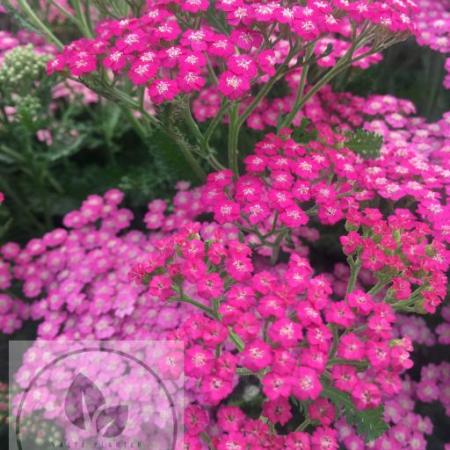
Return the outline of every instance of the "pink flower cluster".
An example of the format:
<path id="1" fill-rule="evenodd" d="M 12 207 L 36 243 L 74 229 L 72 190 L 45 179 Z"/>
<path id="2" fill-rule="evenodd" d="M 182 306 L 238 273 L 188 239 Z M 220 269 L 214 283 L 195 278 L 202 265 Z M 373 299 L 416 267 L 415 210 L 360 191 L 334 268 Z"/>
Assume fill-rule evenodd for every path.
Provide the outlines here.
<path id="1" fill-rule="evenodd" d="M 420 381 L 416 383 L 412 383 L 413 392 L 415 392 L 416 399 L 426 403 L 430 403 L 434 401 L 439 401 L 444 407 L 447 416 L 450 416 L 450 364 L 445 362 L 438 365 L 432 364 L 422 367 Z"/>
<path id="2" fill-rule="evenodd" d="M 111 70 L 115 76 L 125 72 L 134 86 L 148 86 L 149 97 L 156 104 L 172 100 L 180 94 L 188 94 L 201 91 L 207 85 L 216 87 L 223 97 L 233 100 L 242 98 L 250 93 L 252 85 L 275 75 L 281 62 L 288 64 L 295 57 L 303 53 L 306 45 L 329 35 L 336 47 L 323 65 L 329 64 L 343 53 L 350 45 L 333 36 L 348 37 L 350 21 L 356 27 L 373 26 L 375 35 L 384 36 L 386 31 L 399 34 L 411 31 L 413 27 L 410 17 L 416 6 L 410 0 L 394 1 L 364 1 L 353 3 L 338 0 L 330 1 L 309 0 L 303 7 L 292 1 L 285 4 L 236 0 L 217 1 L 212 12 L 208 1 L 192 0 L 187 2 L 175 1 L 149 1 L 144 16 L 104 21 L 97 25 L 95 39 L 82 39 L 72 42 L 48 66 L 49 73 L 67 70 L 72 76 L 79 77 L 104 69 Z M 273 47 L 282 43 L 289 56 L 281 61 Z M 225 19 L 222 25 L 220 16 Z"/>
<path id="3" fill-rule="evenodd" d="M 432 0 L 418 0 L 418 8 L 414 15 L 413 22 L 417 25 L 414 34 L 419 45 L 431 48 L 431 49 L 447 56 L 450 52 L 450 6 L 448 1 Z M 446 58 L 445 69 L 447 74 L 444 80 L 444 87 L 450 90 L 450 59 Z"/>
<path id="4" fill-rule="evenodd" d="M 447 73 L 446 77 L 444 79 L 444 86 L 446 89 L 450 89 L 450 58 L 447 58 L 445 64 L 445 69 Z"/>
<path id="5" fill-rule="evenodd" d="M 2 254 L 9 267 L 9 277 L 2 286 L 7 289 L 11 284 L 13 277 L 23 283 L 22 288 L 24 297 L 33 299 L 44 296 L 27 310 L 33 320 L 46 319 L 39 327 L 38 333 L 41 337 L 49 339 L 58 336 L 63 323 L 66 330 L 77 327 L 74 338 L 83 336 L 83 332 L 93 332 L 95 324 L 95 338 L 108 338 L 115 332 L 113 319 L 106 313 L 112 311 L 124 316 L 129 314 L 138 298 L 138 291 L 120 282 L 119 273 L 107 283 L 107 276 L 116 267 L 113 262 L 118 260 L 112 256 L 115 235 L 122 229 L 128 227 L 132 216 L 131 211 L 117 208 L 124 195 L 117 191 L 109 191 L 104 198 L 92 195 L 84 202 L 81 210 L 69 213 L 64 220 L 65 225 L 74 229 L 70 233 L 62 228 L 51 231 L 40 239 L 32 239 L 22 251 L 15 243 L 5 244 L 2 248 Z M 132 252 L 133 235 L 115 243 L 123 251 Z M 109 297 L 123 289 L 123 296 L 112 305 Z M 69 314 L 78 314 L 80 321 L 67 320 Z M 102 227 L 97 230 L 93 223 L 102 218 Z M 127 281 L 127 273 L 125 269 L 121 279 Z M 139 242 L 140 234 L 134 232 L 134 238 Z M 91 307 L 86 301 L 87 294 L 92 301 Z M 4 327 L 3 332 L 9 332 Z M 138 253 L 134 250 L 136 258 Z"/>
<path id="6" fill-rule="evenodd" d="M 427 450 L 427 437 L 433 433 L 433 425 L 428 417 L 417 414 L 414 409 L 416 403 L 416 399 L 413 383 L 407 378 L 402 384 L 402 389 L 399 394 L 386 401 L 384 415 L 386 422 L 390 425 L 390 429 L 381 437 L 374 442 L 367 445 L 363 441 L 354 428 L 343 422 L 336 423 L 340 442 L 349 450 L 363 450 L 367 449 L 384 450 L 410 449 L 419 450 Z"/>
<path id="7" fill-rule="evenodd" d="M 156 251 L 150 255 L 147 263 L 137 265 L 133 271 L 133 277 L 139 277 L 148 283 L 150 295 L 155 299 L 185 302 L 198 306 L 207 314 L 191 316 L 175 334 L 189 345 L 186 352 L 186 374 L 197 378 L 198 396 L 207 404 L 216 405 L 230 394 L 235 383 L 236 367 L 241 367 L 262 376 L 262 388 L 269 401 L 278 401 L 289 410 L 287 400 L 291 394 L 302 401 L 318 399 L 322 389 L 320 378 L 326 367 L 331 368 L 332 380 L 337 388 L 351 393 L 358 407 L 362 409 L 378 406 L 383 393 L 397 393 L 398 375 L 412 364 L 407 356 L 411 348 L 407 340 L 392 341 L 392 324 L 395 320 L 394 310 L 387 304 L 381 303 L 372 295 L 356 289 L 340 301 L 332 300 L 333 288 L 326 276 L 315 274 L 307 259 L 292 254 L 288 264 L 281 264 L 272 269 L 255 271 L 250 248 L 236 240 L 229 240 L 220 228 L 213 232 L 209 229 L 203 240 L 200 234 L 202 225 L 194 224 L 160 242 Z M 351 365 L 364 360 L 370 361 L 370 369 L 357 377 L 357 369 Z M 336 329 L 337 334 L 334 338 L 330 327 Z M 361 327 L 362 321 L 368 325 Z M 346 331 L 341 336 L 339 330 Z"/>
<path id="8" fill-rule="evenodd" d="M 431 215 L 436 204 L 419 196 L 418 217 L 404 208 L 399 208 L 385 221 L 381 210 L 360 207 L 377 195 L 394 203 L 407 195 L 387 188 L 399 186 L 382 177 L 389 172 L 384 168 L 375 166 L 383 163 L 383 157 L 365 167 L 366 163 L 340 144 L 334 133 L 323 134 L 321 140 L 299 145 L 286 134 L 279 136 L 270 134 L 256 145 L 255 153 L 245 159 L 247 172 L 234 183 L 230 170 L 209 175 L 203 194 L 204 201 L 218 223 L 233 223 L 246 233 L 247 242 L 262 247 L 266 254 L 271 252 L 277 241 L 286 252 L 295 249 L 296 240 L 308 233 L 304 228 L 310 220 L 309 215 L 315 215 L 320 224 L 333 225 L 345 219 L 350 233 L 342 239 L 344 254 L 361 256 L 361 266 L 381 276 L 385 273 L 401 275 L 398 281 L 394 280 L 395 298 L 401 301 L 410 298 L 412 285 L 421 284 L 424 301 L 423 308 L 433 312 L 445 296 L 445 273 L 448 268 L 448 254 L 445 244 L 448 240 L 448 213 L 444 204 L 439 211 L 446 216 L 438 218 L 437 214 Z M 447 181 L 435 179 L 433 191 L 438 190 Z M 292 239 L 291 245 L 285 245 L 286 235 Z M 431 167 L 421 166 L 427 172 Z"/>
<path id="9" fill-rule="evenodd" d="M 178 308 L 165 308 L 158 320 L 161 305 L 152 304 L 152 313 L 141 314 L 149 305 L 142 296 L 143 288 L 129 285 L 129 269 L 134 263 L 145 259 L 148 252 L 154 250 L 154 244 L 165 234 L 155 233 L 148 236 L 136 230 L 123 232 L 130 225 L 133 215 L 130 210 L 118 207 L 124 194 L 117 190 L 110 190 L 103 196 L 91 195 L 82 205 L 80 209 L 67 214 L 64 219 L 65 228 L 59 228 L 31 241 L 23 248 L 12 241 L 1 246 L 0 269 L 0 288 L 6 292 L 0 296 L 0 317 L 1 331 L 10 334 L 19 328 L 24 319 L 43 320 L 37 331 L 40 338 L 51 339 L 63 333 L 69 339 L 95 339 L 136 337 L 137 325 L 131 319 L 128 327 L 125 322 L 139 310 L 136 317 L 147 318 L 147 325 L 140 327 L 145 336 L 153 329 L 162 330 L 177 326 L 179 322 Z M 192 221 L 199 212 L 195 205 L 201 194 L 197 191 L 187 191 L 187 183 L 179 183 L 180 192 L 174 197 L 175 213 L 164 217 L 159 224 L 166 234 Z M 20 284 L 23 297 L 33 301 L 31 305 L 20 300 L 11 293 L 7 293 L 16 282 Z M 149 204 L 151 210 L 165 202 L 157 201 Z"/>
<path id="10" fill-rule="evenodd" d="M 365 449 L 362 439 L 340 418 L 341 411 L 327 398 L 323 383 L 324 377 L 336 389 L 347 392 L 359 409 L 373 408 L 383 403 L 394 408 L 400 407 L 396 396 L 402 395 L 401 373 L 413 365 L 409 357 L 412 347 L 401 324 L 396 325 L 395 307 L 410 291 L 407 283 L 395 279 L 387 293 L 374 286 L 375 260 L 361 254 L 363 267 L 355 287 L 346 293 L 350 272 L 347 266 L 337 266 L 333 274 L 316 274 L 306 258 L 294 252 L 288 262 L 271 266 L 263 256 L 257 256 L 252 249 L 254 242 L 240 243 L 237 225 L 214 222 L 194 223 L 195 218 L 210 208 L 201 199 L 210 192 L 211 183 L 231 184 L 226 173 L 212 175 L 205 190 L 187 190 L 189 186 L 181 182 L 170 214 L 164 201 L 151 201 L 145 221 L 154 232 L 149 235 L 136 231 L 125 232 L 133 215 L 118 205 L 124 196 L 114 189 L 103 196 L 90 196 L 78 210 L 68 214 L 63 221 L 67 229 L 58 229 L 28 243 L 24 250 L 11 243 L 2 246 L 4 273 L 8 274 L 3 288 L 8 288 L 13 278 L 23 286 L 24 295 L 35 300 L 27 310 L 32 320 L 42 320 L 37 333 L 43 339 L 178 339 L 185 343 L 186 390 L 191 401 L 185 412 L 187 448 L 205 448 L 199 435 L 212 425 L 218 425 L 210 437 L 217 447 L 224 450 L 233 445 L 243 449 L 271 446 L 279 449 L 304 448 L 320 449 L 337 448 L 339 442 Z M 293 417 L 292 396 L 308 405 L 306 411 L 314 426 L 312 434 L 297 430 L 284 436 L 273 433 L 268 423 L 247 417 L 239 407 L 227 405 L 226 400 L 242 377 L 252 373 L 261 381 L 257 391 L 264 396 L 262 415 L 272 424 L 286 425 Z M 364 238 L 377 244 L 376 232 L 381 233 L 383 245 L 390 246 L 397 233 L 385 231 L 384 226 L 405 226 L 402 236 L 407 245 L 414 245 L 415 234 L 408 225 L 412 218 L 399 211 L 384 224 L 375 210 L 365 210 L 363 222 L 369 232 Z M 410 436 L 412 428 L 403 428 L 423 419 L 413 414 L 395 423 L 388 435 L 378 439 L 374 445 L 377 449 L 401 439 L 400 430 Z M 429 424 L 411 437 L 423 443 L 420 432 L 429 434 Z M 416 263 L 415 252 L 402 249 L 411 264 Z M 129 283 L 130 267 L 134 265 L 131 277 L 144 280 L 145 284 Z M 398 297 L 392 305 L 381 300 L 390 294 Z M 8 295 L 3 303 L 10 305 L 22 304 Z M 424 258 L 425 266 L 435 262 Z M 290 142 L 286 135 L 281 143 Z"/>
<path id="11" fill-rule="evenodd" d="M 351 449 L 426 449 L 425 436 L 433 432 L 430 421 L 414 413 L 415 401 L 428 402 L 440 399 L 449 414 L 448 365 L 424 367 L 420 382 L 412 382 L 403 374 L 412 367 L 413 344 L 449 343 L 449 307 L 442 308 L 443 321 L 432 334 L 423 319 L 401 313 L 434 313 L 445 298 L 450 260 L 450 206 L 449 114 L 431 125 L 413 115 L 413 104 L 388 96 L 372 96 L 367 99 L 325 88 L 294 117 L 293 127 L 308 119 L 304 133 L 318 132 L 303 141 L 290 128 L 265 135 L 243 161 L 245 171 L 239 178 L 228 169 L 210 174 L 204 186 L 194 189 L 181 182 L 173 201 L 153 200 L 143 220 L 150 233 L 129 229 L 134 213 L 120 206 L 124 194 L 116 190 L 91 196 L 64 218 L 64 226 L 28 242 L 24 248 L 9 242 L 0 249 L 0 329 L 7 334 L 16 331 L 24 320 L 39 321 L 37 348 L 43 340 L 178 340 L 184 342 L 187 404 L 185 411 L 185 449 L 249 450 L 253 448 L 335 450 L 342 444 Z M 375 39 L 413 30 L 411 14 L 419 20 L 418 40 L 441 51 L 446 47 L 445 15 L 436 2 L 420 2 L 437 8 L 418 13 L 410 0 L 377 1 L 309 0 L 303 4 L 238 0 L 218 0 L 213 7 L 205 0 L 148 1 L 143 16 L 98 22 L 95 37 L 72 42 L 48 66 L 49 73 L 66 71 L 77 78 L 100 72 L 114 82 L 123 74 L 157 105 L 183 94 L 199 94 L 192 104 L 198 122 L 213 118 L 228 100 L 240 101 L 238 113 L 252 104 L 252 88 L 278 76 L 282 66 L 289 91 L 285 97 L 264 99 L 247 120 L 248 127 L 261 130 L 279 125 L 279 118 L 292 110 L 302 77 L 298 57 L 312 50 L 319 67 L 332 67 L 348 52 L 354 31 L 370 28 Z M 333 395 L 349 400 L 356 414 L 383 412 L 392 429 L 368 445 L 346 418 L 343 407 Z M 330 230 L 348 264 L 337 264 L 331 273 L 313 267 L 310 246 Z M 383 135 L 384 144 L 376 160 L 350 150 L 345 133 L 360 127 Z M 258 403 L 257 413 L 250 418 L 232 397 L 244 381 L 245 389 L 238 402 Z M 17 380 L 24 387 L 36 367 L 27 359 Z M 0 49 L 7 50 L 21 43 L 13 35 L 0 34 Z M 363 68 L 381 59 L 376 53 L 353 63 Z M 126 395 L 135 402 L 140 390 L 139 376 Z M 54 97 L 70 95 L 71 85 L 56 88 Z M 18 287 L 27 301 L 15 298 Z M 367 49 L 361 46 L 354 56 L 364 55 Z"/>
<path id="12" fill-rule="evenodd" d="M 449 6 L 447 1 L 431 0 L 418 0 L 418 9 L 415 11 L 413 20 L 416 26 L 414 34 L 419 45 L 429 47 L 434 50 L 447 55 L 450 51 L 450 13 Z"/>

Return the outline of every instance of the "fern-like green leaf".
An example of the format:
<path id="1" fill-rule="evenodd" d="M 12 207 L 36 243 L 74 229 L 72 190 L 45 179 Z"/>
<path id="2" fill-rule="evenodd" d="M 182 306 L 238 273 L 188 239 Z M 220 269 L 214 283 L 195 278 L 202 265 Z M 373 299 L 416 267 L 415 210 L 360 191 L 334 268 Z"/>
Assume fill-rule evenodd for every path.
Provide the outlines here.
<path id="1" fill-rule="evenodd" d="M 380 155 L 381 148 L 383 144 L 383 138 L 381 135 L 363 130 L 364 129 L 359 129 L 349 135 L 347 140 L 344 145 L 351 150 L 359 155 L 365 159 L 377 159 Z"/>
<path id="2" fill-rule="evenodd" d="M 357 410 L 350 396 L 346 393 L 330 386 L 325 386 L 322 395 L 323 396 L 330 399 L 335 405 L 337 409 L 341 411 L 349 424 L 355 426 L 358 433 L 360 435 L 364 438 L 366 442 L 370 442 L 376 439 L 385 433 L 390 428 L 383 419 L 384 408 L 381 406 L 377 408 L 362 410 Z"/>
<path id="3" fill-rule="evenodd" d="M 317 130 L 309 128 L 311 122 L 308 118 L 303 118 L 301 123 L 299 127 L 295 128 L 292 137 L 296 142 L 303 144 L 309 143 L 309 142 L 317 139 L 318 134 Z"/>

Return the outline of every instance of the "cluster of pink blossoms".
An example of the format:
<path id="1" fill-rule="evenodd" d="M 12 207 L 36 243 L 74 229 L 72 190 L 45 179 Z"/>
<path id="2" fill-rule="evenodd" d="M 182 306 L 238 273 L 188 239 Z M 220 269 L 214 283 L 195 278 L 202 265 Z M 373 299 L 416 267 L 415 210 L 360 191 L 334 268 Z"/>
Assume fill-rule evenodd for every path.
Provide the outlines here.
<path id="1" fill-rule="evenodd" d="M 406 33 L 414 29 L 410 17 L 416 6 L 409 0 L 382 2 L 378 1 L 353 3 L 338 0 L 330 1 L 311 0 L 303 7 L 292 1 L 285 4 L 235 0 L 230 1 L 224 0 L 216 3 L 213 11 L 208 12 L 209 1 L 150 1 L 143 16 L 100 22 L 96 27 L 96 37 L 92 39 L 81 39 L 70 44 L 48 66 L 49 73 L 68 70 L 72 76 L 81 77 L 102 69 L 111 70 L 115 75 L 125 73 L 135 86 L 147 86 L 150 97 L 155 104 L 173 100 L 177 95 L 201 91 L 212 73 L 211 85 L 216 86 L 221 94 L 228 99 L 235 100 L 248 95 L 253 84 L 275 75 L 280 63 L 289 63 L 302 52 L 308 43 L 313 43 L 330 34 L 337 47 L 332 53 L 332 58 L 342 55 L 344 49 L 350 45 L 342 43 L 334 38 L 335 34 L 348 38 L 350 21 L 357 27 L 363 23 L 379 29 L 380 37 L 387 30 L 391 33 Z M 287 59 L 280 59 L 281 54 L 274 51 L 274 44 L 283 44 L 289 54 Z M 225 19 L 223 26 L 210 18 L 222 15 Z"/>
<path id="2" fill-rule="evenodd" d="M 27 309 L 34 320 L 42 320 L 38 333 L 44 339 L 180 339 L 186 344 L 185 370 L 187 375 L 186 388 L 192 404 L 185 409 L 186 444 L 190 449 L 204 448 L 200 435 L 214 422 L 219 429 L 210 436 L 221 450 L 233 445 L 243 449 L 271 446 L 280 449 L 305 448 L 322 449 L 337 448 L 339 442 L 352 442 L 355 449 L 364 448 L 363 442 L 339 416 L 341 412 L 326 396 L 329 386 L 347 393 L 361 410 L 373 408 L 401 394 L 401 373 L 413 365 L 409 358 L 411 342 L 397 326 L 395 308 L 410 292 L 407 283 L 395 279 L 389 292 L 396 297 L 394 304 L 383 302 L 375 282 L 373 260 L 369 256 L 354 290 L 346 294 L 350 274 L 347 268 L 336 268 L 335 274 L 316 274 L 307 259 L 294 252 L 287 263 L 269 266 L 264 257 L 255 255 L 250 246 L 239 242 L 239 229 L 236 225 L 213 222 L 193 223 L 194 219 L 209 208 L 202 200 L 201 189 L 188 190 L 183 182 L 174 201 L 174 210 L 169 215 L 164 201 L 151 201 L 146 219 L 147 226 L 157 231 L 147 236 L 137 231 L 123 233 L 132 218 L 130 211 L 118 207 L 123 195 L 117 191 L 109 191 L 104 197 L 90 196 L 79 210 L 66 215 L 64 225 L 72 230 L 59 229 L 28 243 L 23 250 L 13 243 L 4 245 L 1 251 L 9 272 L 23 287 L 24 295 L 37 300 Z M 293 396 L 307 405 L 308 416 L 315 427 L 312 433 L 297 431 L 284 436 L 273 434 L 269 425 L 258 419 L 249 419 L 238 407 L 225 404 L 241 377 L 251 373 L 258 377 L 264 400 L 262 414 L 273 424 L 288 425 L 294 414 L 289 398 Z M 398 211 L 384 226 L 375 211 L 365 211 L 363 226 L 373 230 L 366 238 L 378 244 L 377 231 L 384 235 L 383 245 L 392 245 L 382 227 L 403 225 L 405 244 L 414 245 L 407 223 L 411 218 Z M 386 441 L 398 442 L 394 429 L 377 441 L 375 448 L 382 449 Z M 129 283 L 129 267 L 134 264 L 132 276 L 146 281 L 145 285 Z M 404 250 L 414 264 L 415 253 Z M 212 175 L 211 180 L 217 181 L 218 175 Z M 9 296 L 9 303 L 18 302 Z M 432 257 L 425 265 L 434 263 Z"/>
<path id="3" fill-rule="evenodd" d="M 200 434 L 212 424 L 219 427 L 211 436 L 218 448 L 272 446 L 276 448 L 337 448 L 338 441 L 353 449 L 365 448 L 362 438 L 340 417 L 342 411 L 326 397 L 329 386 L 347 393 L 360 410 L 386 404 L 386 418 L 394 427 L 369 448 L 403 448 L 401 430 L 423 420 L 411 414 L 399 422 L 388 414 L 402 395 L 401 373 L 410 366 L 411 342 L 434 343 L 434 336 L 417 334 L 418 319 L 401 315 L 396 310 L 434 310 L 444 297 L 448 254 L 444 246 L 448 241 L 448 116 L 433 125 L 411 116 L 413 109 L 409 103 L 386 96 L 363 98 L 325 90 L 307 105 L 306 112 L 321 132 L 316 140 L 301 144 L 287 131 L 267 135 L 245 160 L 246 173 L 235 181 L 229 171 L 211 174 L 203 187 L 190 190 L 181 182 L 171 210 L 165 200 L 152 201 L 144 220 L 151 234 L 126 230 L 132 218 L 131 212 L 118 206 L 123 196 L 118 190 L 87 198 L 80 209 L 65 216 L 65 226 L 29 243 L 23 250 L 11 242 L 2 247 L 2 289 L 8 289 L 13 282 L 21 284 L 24 296 L 34 300 L 31 306 L 6 293 L 1 299 L 2 329 L 9 334 L 19 327 L 22 319 L 40 320 L 38 335 L 45 339 L 182 339 L 186 345 L 186 388 L 192 403 L 186 410 L 187 448 L 204 448 Z M 297 431 L 284 436 L 273 434 L 266 422 L 246 417 L 240 408 L 225 404 L 242 377 L 251 373 L 257 375 L 264 400 L 262 414 L 273 424 L 288 425 L 297 419 L 289 398 L 293 396 L 306 404 L 314 432 Z M 321 238 L 317 225 L 335 225 L 346 222 L 347 234 L 341 237 L 343 249 L 359 276 L 352 282 L 350 269 L 342 264 L 332 273 L 315 274 L 307 258 L 308 244 Z M 345 148 L 345 139 L 330 130 L 328 123 L 344 129 L 363 125 L 384 135 L 385 142 L 379 159 L 367 160 Z M 266 256 L 278 255 L 278 251 L 291 254 L 289 262 L 269 266 Z M 420 450 L 431 428 L 427 425 L 412 436 Z M 143 278 L 149 285 L 129 284 L 129 268 L 133 266 L 133 277 Z M 214 221 L 194 224 L 196 217 L 213 212 Z M 436 331 L 444 344 L 447 331 L 445 323 Z M 377 210 L 370 205 L 375 199 L 382 201 Z M 196 314 L 191 302 L 201 310 Z"/>
<path id="4" fill-rule="evenodd" d="M 419 0 L 418 3 L 419 8 L 415 12 L 413 20 L 416 25 L 414 34 L 419 45 L 431 48 L 431 49 L 447 56 L 450 52 L 450 3 L 446 0 L 442 1 L 438 0 Z M 450 58 L 447 58 L 445 66 L 447 73 L 443 86 L 450 90 Z"/>
<path id="5" fill-rule="evenodd" d="M 245 174 L 236 178 L 228 169 L 210 174 L 205 185 L 192 190 L 183 182 L 171 205 L 161 199 L 150 202 L 144 221 L 151 233 L 127 231 L 134 214 L 120 206 L 123 194 L 116 190 L 88 197 L 79 210 L 67 214 L 62 227 L 28 243 L 23 249 L 11 242 L 1 248 L 0 287 L 9 291 L 0 296 L 0 327 L 11 334 L 27 319 L 39 321 L 38 338 L 55 340 L 118 339 L 130 340 L 177 339 L 185 344 L 186 396 L 184 449 L 202 450 L 212 446 L 218 450 L 293 449 L 331 450 L 343 445 L 350 450 L 426 449 L 425 436 L 432 433 L 431 421 L 414 413 L 415 401 L 435 401 L 440 390 L 448 414 L 448 365 L 424 367 L 419 383 L 410 382 L 404 374 L 412 365 L 413 344 L 449 343 L 449 308 L 442 309 L 445 322 L 436 328 L 437 339 L 422 319 L 401 314 L 435 312 L 446 295 L 450 234 L 448 196 L 450 192 L 449 143 L 450 115 L 431 125 L 413 115 L 412 104 L 384 95 L 366 99 L 325 89 L 306 104 L 293 120 L 295 126 L 307 117 L 318 131 L 316 138 L 300 144 L 288 128 L 265 136 L 244 160 Z M 180 94 L 200 93 L 193 103 L 195 116 L 200 122 L 216 116 L 225 100 L 242 100 L 239 108 L 249 107 L 252 87 L 275 76 L 282 65 L 291 65 L 286 81 L 290 92 L 286 97 L 264 100 L 247 119 L 249 127 L 262 130 L 277 126 L 279 117 L 291 111 L 302 73 L 290 51 L 300 54 L 311 44 L 319 66 L 331 67 L 348 51 L 352 24 L 381 33 L 411 31 L 411 1 L 320 1 L 273 3 L 238 0 L 218 0 L 211 12 L 205 0 L 150 1 L 142 17 L 98 23 L 95 38 L 75 41 L 50 63 L 48 72 L 65 71 L 81 78 L 100 71 L 116 77 L 125 73 L 133 85 L 147 90 L 155 105 L 172 100 Z M 332 273 L 316 271 L 309 258 L 309 244 L 322 238 L 320 229 L 345 226 L 336 236 L 349 265 L 338 264 Z M 360 127 L 379 133 L 385 138 L 379 159 L 368 159 L 346 147 L 346 137 L 336 133 Z M 335 396 L 350 401 L 354 415 L 379 412 L 391 429 L 367 445 Z M 232 396 L 244 382 L 245 390 L 238 402 L 257 402 L 257 414 L 247 415 Z M 26 360 L 18 379 L 25 386 L 32 372 Z M 363 68 L 379 60 L 378 53 L 353 63 Z M 136 402 L 142 380 L 136 379 L 127 395 Z M 32 304 L 17 299 L 10 288 L 15 285 Z M 366 54 L 364 46 L 354 56 Z"/>
<path id="6" fill-rule="evenodd" d="M 407 356 L 411 346 L 407 340 L 392 341 L 392 324 L 395 320 L 394 310 L 387 303 L 380 303 L 374 295 L 358 290 L 350 292 L 343 301 L 332 300 L 333 288 L 327 276 L 315 275 L 307 259 L 293 254 L 288 263 L 258 271 L 254 267 L 251 248 L 236 240 L 228 240 L 225 233 L 219 228 L 214 232 L 208 230 L 204 239 L 200 237 L 201 224 L 193 224 L 180 232 L 159 242 L 157 251 L 151 254 L 147 263 L 136 265 L 132 275 L 148 282 L 150 296 L 163 300 L 186 302 L 199 306 L 205 313 L 190 317 L 176 333 L 190 344 L 186 353 L 186 373 L 198 379 L 199 397 L 207 404 L 217 404 L 231 393 L 237 366 L 261 375 L 263 391 L 267 397 L 269 418 L 275 423 L 270 401 L 278 401 L 286 423 L 290 419 L 288 399 L 291 394 L 300 400 L 317 400 L 322 390 L 320 379 L 326 368 L 331 368 L 331 378 L 337 388 L 350 392 L 359 409 L 379 406 L 382 393 L 396 392 L 400 373 L 412 365 Z M 366 360 L 370 361 L 370 369 L 356 377 L 357 369 L 351 365 Z M 337 337 L 333 337 L 330 326 L 337 330 Z M 220 356 L 213 354 L 218 345 Z"/>
<path id="7" fill-rule="evenodd" d="M 334 225 L 345 218 L 350 233 L 342 239 L 344 253 L 348 255 L 359 254 L 363 268 L 370 269 L 373 273 L 399 275 L 405 291 L 396 295 L 396 299 L 407 300 L 411 293 L 411 285 L 421 284 L 425 310 L 433 312 L 445 296 L 445 272 L 448 267 L 448 215 L 434 221 L 430 209 L 419 203 L 418 217 L 406 209 L 398 207 L 386 222 L 380 210 L 362 207 L 377 194 L 394 203 L 408 194 L 394 196 L 392 191 L 376 192 L 377 182 L 386 171 L 371 164 L 367 168 L 364 160 L 334 141 L 336 135 L 330 132 L 321 136 L 321 140 L 302 145 L 297 143 L 286 134 L 282 136 L 270 134 L 256 145 L 255 153 L 245 159 L 246 173 L 233 183 L 231 171 L 223 171 L 209 175 L 203 194 L 204 202 L 218 223 L 232 223 L 246 233 L 246 241 L 270 254 L 277 243 L 286 251 L 295 250 L 297 241 L 309 234 L 303 227 L 308 224 L 311 215 L 317 216 L 319 223 L 326 225 Z M 440 187 L 442 182 L 437 180 L 433 184 Z M 361 235 L 356 231 L 361 226 Z M 388 179 L 383 183 L 389 186 Z M 446 207 L 442 206 L 441 215 Z"/>
<path id="8" fill-rule="evenodd" d="M 145 336 L 152 336 L 149 330 L 163 330 L 178 326 L 180 310 L 146 302 L 142 295 L 143 289 L 136 286 L 130 286 L 128 275 L 131 265 L 145 259 L 148 252 L 154 250 L 154 244 L 166 234 L 192 221 L 199 213 L 198 205 L 200 194 L 197 190 L 187 191 L 188 185 L 180 182 L 178 194 L 174 198 L 175 212 L 162 218 L 157 228 L 162 228 L 164 233 L 153 233 L 148 235 L 136 230 L 125 232 L 133 217 L 132 211 L 119 207 L 124 194 L 117 190 L 108 191 L 103 197 L 95 195 L 89 197 L 78 210 L 68 213 L 64 219 L 65 228 L 59 228 L 31 241 L 23 248 L 12 241 L 1 246 L 0 269 L 0 287 L 5 293 L 0 295 L 0 324 L 2 333 L 10 334 L 21 327 L 23 320 L 42 320 L 37 332 L 40 338 L 51 339 L 61 334 L 70 339 L 82 339 L 131 338 L 136 335 L 138 325 Z M 9 291 L 18 282 L 21 288 L 21 294 L 28 302 L 21 301 Z M 128 319 L 131 315 L 145 319 L 145 326 Z M 148 205 L 152 211 L 166 202 L 154 201 Z M 141 313 L 151 306 L 151 312 Z"/>

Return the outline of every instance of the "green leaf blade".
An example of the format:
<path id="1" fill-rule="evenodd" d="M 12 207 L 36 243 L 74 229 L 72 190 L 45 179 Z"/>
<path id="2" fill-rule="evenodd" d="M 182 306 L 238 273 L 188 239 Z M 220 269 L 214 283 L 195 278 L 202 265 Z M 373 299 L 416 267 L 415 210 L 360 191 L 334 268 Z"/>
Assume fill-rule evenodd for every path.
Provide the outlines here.
<path id="1" fill-rule="evenodd" d="M 375 440 L 386 432 L 389 428 L 388 424 L 384 421 L 384 406 L 365 410 L 358 410 L 355 406 L 350 396 L 350 395 L 331 386 L 325 386 L 323 390 L 322 395 L 330 400 L 336 407 L 339 412 L 340 410 L 349 424 L 355 426 L 359 435 L 363 437 L 366 443 Z"/>
<path id="2" fill-rule="evenodd" d="M 361 129 L 359 129 L 349 134 L 348 138 L 343 145 L 365 159 L 376 159 L 380 157 L 382 145 L 383 145 L 383 138 L 381 135 Z"/>

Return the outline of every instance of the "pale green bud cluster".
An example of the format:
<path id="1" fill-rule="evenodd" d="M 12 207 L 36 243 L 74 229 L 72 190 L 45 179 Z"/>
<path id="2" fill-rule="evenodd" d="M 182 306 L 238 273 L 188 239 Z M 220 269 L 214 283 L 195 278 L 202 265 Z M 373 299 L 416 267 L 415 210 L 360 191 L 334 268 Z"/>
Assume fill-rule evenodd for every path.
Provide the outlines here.
<path id="1" fill-rule="evenodd" d="M 40 99 L 30 94 L 19 98 L 16 105 L 17 111 L 18 116 L 22 119 L 34 120 L 38 115 L 41 108 L 41 104 Z"/>
<path id="2" fill-rule="evenodd" d="M 33 46 L 29 45 L 16 47 L 5 55 L 0 68 L 0 85 L 11 87 L 19 87 L 23 84 L 39 80 L 45 72 L 46 64 L 49 59 L 49 55 L 40 55 L 35 52 Z"/>

